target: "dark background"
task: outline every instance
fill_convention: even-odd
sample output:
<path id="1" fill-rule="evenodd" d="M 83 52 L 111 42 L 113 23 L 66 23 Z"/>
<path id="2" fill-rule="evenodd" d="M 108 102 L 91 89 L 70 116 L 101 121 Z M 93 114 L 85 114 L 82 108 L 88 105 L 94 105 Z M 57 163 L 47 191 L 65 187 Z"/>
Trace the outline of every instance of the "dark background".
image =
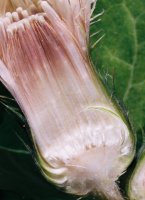
<path id="1" fill-rule="evenodd" d="M 100 31 L 96 36 L 90 38 L 90 54 L 97 70 L 101 77 L 107 84 L 112 95 L 116 95 L 120 100 L 124 102 L 130 119 L 138 138 L 137 149 L 139 149 L 142 145 L 145 123 L 145 60 L 145 0 L 98 0 L 97 7 L 95 13 L 101 13 L 104 9 L 104 14 L 100 17 L 101 21 L 91 26 L 91 31 L 90 35 L 95 32 Z M 57 189 L 45 181 L 40 172 L 34 160 L 33 149 L 29 135 L 29 129 L 25 120 L 20 112 L 18 106 L 14 101 L 3 98 L 3 96 L 12 97 L 0 83 L 0 200 L 46 200 L 50 199 L 59 200 L 78 199 L 75 197 L 67 195 Z M 121 178 L 121 185 L 126 186 L 128 178 L 135 165 L 136 159 L 124 177 Z M 91 50 L 91 46 L 99 39 L 104 35 L 104 36 L 100 42 Z M 93 199 L 93 197 L 86 197 L 86 199 Z"/>

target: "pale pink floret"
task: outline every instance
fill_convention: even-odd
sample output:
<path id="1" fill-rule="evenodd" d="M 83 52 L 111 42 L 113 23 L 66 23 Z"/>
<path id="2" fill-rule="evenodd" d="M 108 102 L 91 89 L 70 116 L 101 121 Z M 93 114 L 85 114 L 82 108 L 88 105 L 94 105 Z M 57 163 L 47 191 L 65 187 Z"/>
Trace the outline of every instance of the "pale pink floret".
<path id="1" fill-rule="evenodd" d="M 91 6 L 94 1 L 80 0 L 49 0 L 49 3 L 45 1 L 38 2 L 39 12 L 34 15 L 31 9 L 25 10 L 18 8 L 15 13 L 8 13 L 2 16 L 0 20 L 0 79 L 14 96 L 22 109 L 27 119 L 32 131 L 32 135 L 37 149 L 39 158 L 44 165 L 41 166 L 44 174 L 50 181 L 54 182 L 59 186 L 65 188 L 67 192 L 75 194 L 86 194 L 92 191 L 96 191 L 110 198 L 118 200 L 122 199 L 115 182 L 125 169 L 132 158 L 133 150 L 133 144 L 127 127 L 120 116 L 119 112 L 110 99 L 102 86 L 99 78 L 95 77 L 94 73 L 90 64 L 87 49 L 89 34 L 89 26 L 91 14 Z M 48 176 L 47 172 L 51 172 Z"/>

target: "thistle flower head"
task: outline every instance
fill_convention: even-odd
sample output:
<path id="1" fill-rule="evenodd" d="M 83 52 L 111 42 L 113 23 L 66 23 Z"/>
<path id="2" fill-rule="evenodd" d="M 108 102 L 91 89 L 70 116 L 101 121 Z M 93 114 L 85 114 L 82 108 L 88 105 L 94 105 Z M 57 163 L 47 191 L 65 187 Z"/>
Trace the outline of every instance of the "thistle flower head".
<path id="1" fill-rule="evenodd" d="M 145 198 L 145 153 L 144 144 L 143 147 L 141 150 L 140 155 L 138 159 L 138 161 L 133 173 L 132 174 L 131 178 L 129 182 L 128 193 L 130 200 L 144 200 Z"/>
<path id="2" fill-rule="evenodd" d="M 33 139 L 42 171 L 45 177 L 51 182 L 71 193 L 79 195 L 84 195 L 90 192 L 97 192 L 109 198 L 118 200 L 122 198 L 115 182 L 131 162 L 134 152 L 133 148 L 134 144 L 129 127 L 125 119 L 117 107 L 112 101 L 97 75 L 94 74 L 88 54 L 89 30 L 90 18 L 95 4 L 95 0 L 60 0 L 36 1 L 11 1 L 5 7 L 5 11 L 11 11 L 2 15 L 0 19 L 0 78 L 3 83 L 14 96 L 25 115 L 31 129 Z"/>
<path id="3" fill-rule="evenodd" d="M 1 17 L 3 14 L 4 16 L 6 12 L 15 12 L 18 7 L 23 7 L 21 8 L 26 9 L 31 13 L 33 13 L 35 10 L 37 13 L 38 9 L 38 5 L 37 7 L 38 0 L 1 0 L 0 3 L 0 13 Z"/>

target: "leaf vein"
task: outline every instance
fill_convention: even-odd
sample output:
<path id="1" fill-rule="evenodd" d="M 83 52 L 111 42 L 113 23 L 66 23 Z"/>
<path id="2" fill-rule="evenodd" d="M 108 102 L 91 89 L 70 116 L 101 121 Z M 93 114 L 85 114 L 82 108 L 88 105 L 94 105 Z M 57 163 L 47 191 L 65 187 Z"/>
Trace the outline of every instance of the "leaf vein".
<path id="1" fill-rule="evenodd" d="M 138 43 L 137 33 L 136 28 L 136 21 L 134 17 L 129 9 L 125 3 L 124 1 L 123 5 L 124 9 L 128 15 L 130 19 L 131 23 L 132 21 L 133 28 L 134 44 L 134 54 L 133 58 L 132 65 L 130 72 L 130 76 L 128 80 L 128 82 L 125 93 L 124 94 L 123 100 L 126 101 L 128 98 L 130 91 L 132 87 L 134 76 L 134 72 L 135 66 L 137 59 Z"/>

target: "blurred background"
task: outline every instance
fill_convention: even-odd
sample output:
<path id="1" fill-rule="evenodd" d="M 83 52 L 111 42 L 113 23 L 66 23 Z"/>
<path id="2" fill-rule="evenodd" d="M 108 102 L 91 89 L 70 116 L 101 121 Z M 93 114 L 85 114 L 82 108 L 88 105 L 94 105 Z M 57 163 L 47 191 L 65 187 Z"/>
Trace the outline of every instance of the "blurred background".
<path id="1" fill-rule="evenodd" d="M 145 122 L 145 0 L 98 0 L 95 14 L 102 13 L 99 20 L 91 25 L 90 38 L 90 55 L 96 69 L 112 94 L 112 97 L 116 96 L 120 104 L 127 113 L 134 128 L 135 133 L 138 139 L 137 146 L 137 150 L 139 150 L 144 140 Z M 42 176 L 34 160 L 33 149 L 29 135 L 29 129 L 25 120 L 18 106 L 11 96 L 0 82 L 0 200 L 49 200 L 47 199 L 60 200 L 77 199 L 76 197 L 70 196 L 65 194 L 46 182 Z M 129 176 L 130 170 L 128 170 L 128 174 L 124 176 Z M 131 166 L 133 169 L 135 161 Z M 87 200 L 92 197 L 86 197 Z"/>

